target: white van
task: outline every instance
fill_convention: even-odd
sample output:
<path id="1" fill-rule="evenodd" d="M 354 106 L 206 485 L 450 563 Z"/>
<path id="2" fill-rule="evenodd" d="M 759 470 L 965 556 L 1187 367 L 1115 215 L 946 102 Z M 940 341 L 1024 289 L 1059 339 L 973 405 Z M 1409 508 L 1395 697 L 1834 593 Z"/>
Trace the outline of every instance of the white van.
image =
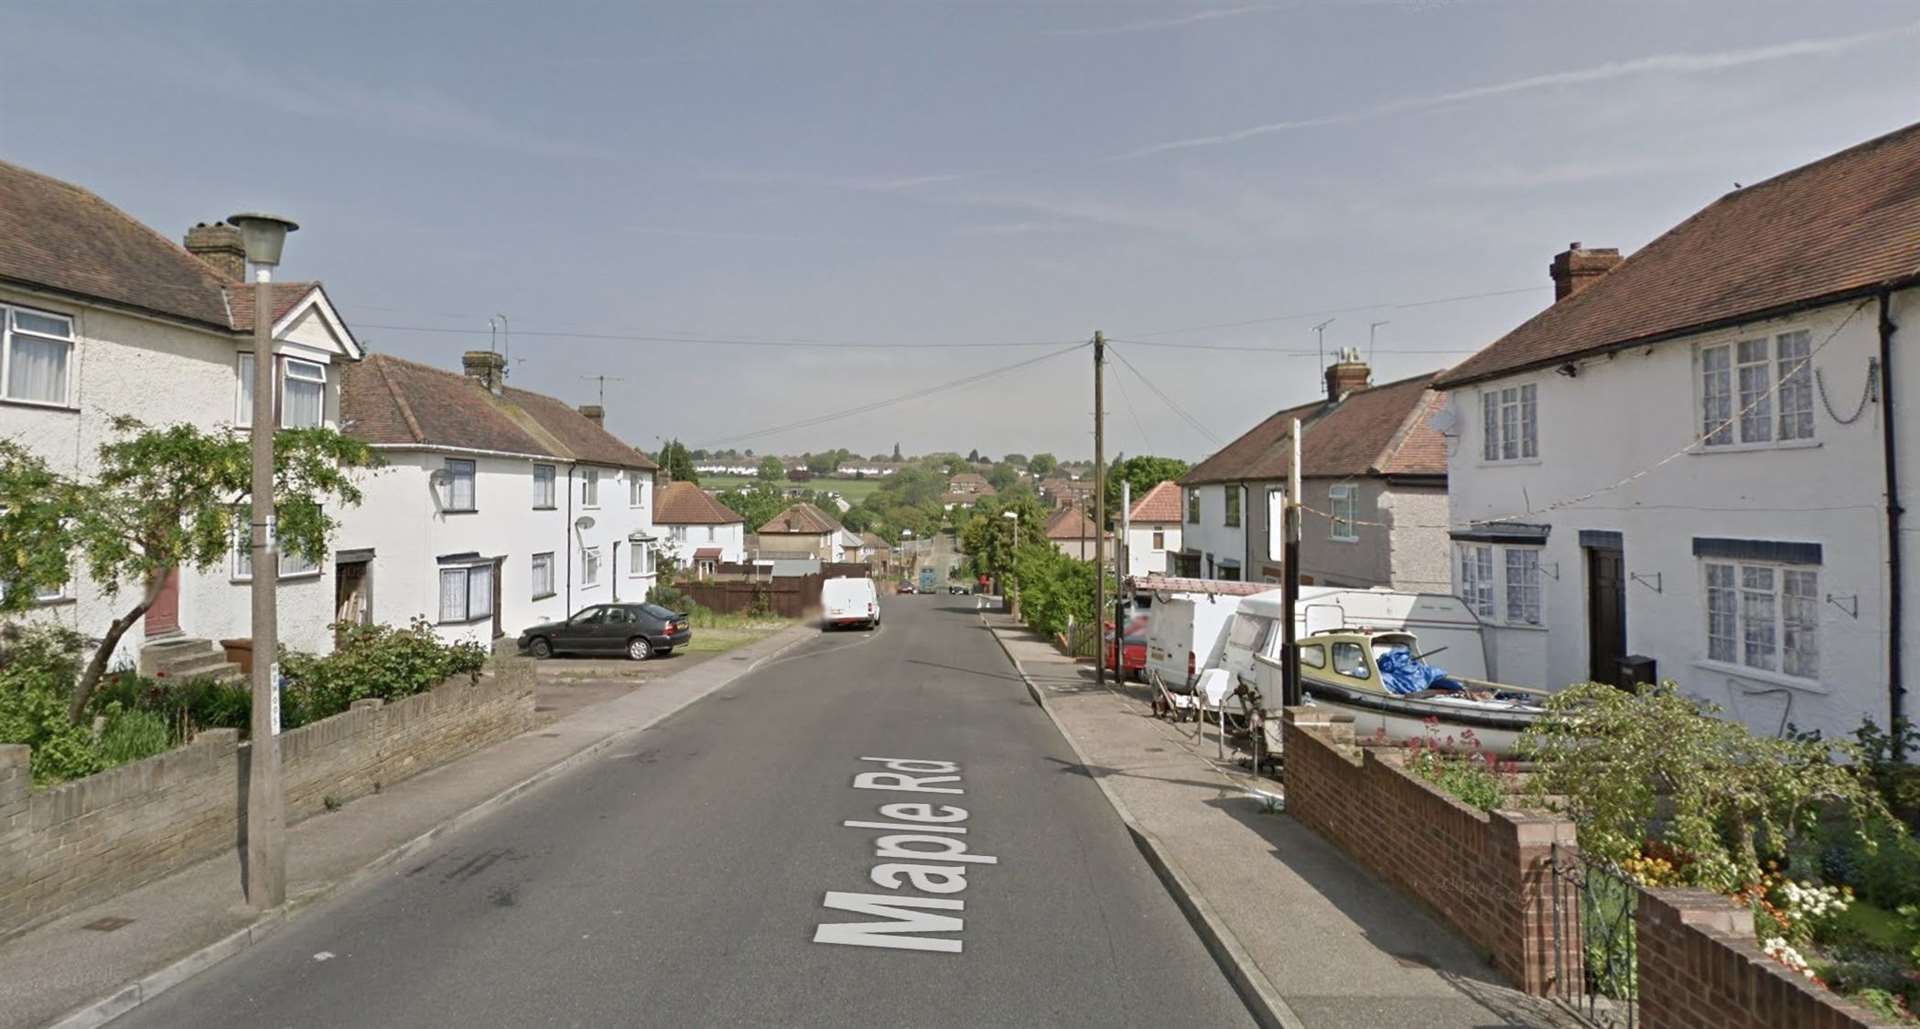
<path id="1" fill-rule="evenodd" d="M 839 577 L 827 580 L 822 586 L 821 603 L 823 611 L 823 629 L 856 625 L 869 629 L 877 628 L 881 620 L 876 587 L 870 578 Z"/>

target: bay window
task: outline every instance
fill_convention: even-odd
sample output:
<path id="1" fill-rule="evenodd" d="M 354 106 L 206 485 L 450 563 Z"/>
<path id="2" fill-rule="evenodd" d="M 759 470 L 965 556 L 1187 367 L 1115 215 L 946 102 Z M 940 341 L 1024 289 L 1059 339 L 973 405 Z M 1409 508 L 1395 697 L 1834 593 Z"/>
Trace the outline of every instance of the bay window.
<path id="1" fill-rule="evenodd" d="M 1458 544 L 1459 595 L 1476 615 L 1490 623 L 1528 627 L 1544 626 L 1544 594 L 1542 578 L 1541 550 L 1535 546 L 1513 546 L 1474 542 Z"/>
<path id="2" fill-rule="evenodd" d="M 1494 617 L 1493 574 L 1493 563 L 1492 546 L 1484 544 L 1467 544 L 1460 547 L 1460 580 L 1461 596 L 1471 610 L 1481 617 L 1490 619 Z"/>
<path id="3" fill-rule="evenodd" d="M 493 611 L 493 563 L 489 563 L 440 568 L 439 622 L 445 624 L 470 622 L 492 617 Z"/>
<path id="4" fill-rule="evenodd" d="M 276 359 L 275 396 L 278 424 L 283 428 L 319 428 L 325 424 L 325 396 L 327 377 L 325 364 L 282 355 Z M 234 425 L 250 428 L 253 414 L 254 354 L 242 351 L 237 357 L 236 365 L 238 384 Z"/>

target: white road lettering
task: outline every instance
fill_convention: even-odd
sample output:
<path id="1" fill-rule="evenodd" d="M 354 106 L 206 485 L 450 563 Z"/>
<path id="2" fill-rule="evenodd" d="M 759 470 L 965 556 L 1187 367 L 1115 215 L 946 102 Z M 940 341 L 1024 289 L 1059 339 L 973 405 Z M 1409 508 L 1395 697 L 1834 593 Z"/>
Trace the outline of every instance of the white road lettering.
<path id="1" fill-rule="evenodd" d="M 972 852 L 966 839 L 968 810 L 956 806 L 926 803 L 890 803 L 879 806 L 879 816 L 890 821 L 844 820 L 843 827 L 886 832 L 874 840 L 876 863 L 868 874 L 872 884 L 893 891 L 908 889 L 938 896 L 827 892 L 824 907 L 871 916 L 879 921 L 822 923 L 816 926 L 815 942 L 854 946 L 960 953 L 964 947 L 961 938 L 926 934 L 958 934 L 964 930 L 963 917 L 929 913 L 940 911 L 964 912 L 964 900 L 945 896 L 965 892 L 969 865 L 997 865 L 998 857 Z M 908 793 L 964 794 L 958 762 L 907 758 L 861 757 L 860 761 L 880 764 L 887 770 L 856 773 L 853 788 Z"/>

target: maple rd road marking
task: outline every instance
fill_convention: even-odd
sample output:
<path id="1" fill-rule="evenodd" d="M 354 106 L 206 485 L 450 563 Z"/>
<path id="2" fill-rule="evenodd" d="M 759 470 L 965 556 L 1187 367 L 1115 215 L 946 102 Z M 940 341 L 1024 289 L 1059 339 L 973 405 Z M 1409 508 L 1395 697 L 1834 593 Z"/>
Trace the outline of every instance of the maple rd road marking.
<path id="1" fill-rule="evenodd" d="M 964 919 L 934 912 L 964 912 L 964 900 L 946 896 L 966 890 L 968 866 L 998 864 L 997 857 L 971 853 L 966 840 L 968 811 L 954 805 L 916 802 L 882 804 L 877 811 L 881 821 L 846 820 L 842 827 L 889 832 L 874 841 L 875 857 L 882 860 L 868 872 L 872 884 L 898 892 L 905 885 L 932 897 L 828 891 L 823 902 L 827 909 L 871 916 L 885 921 L 820 923 L 813 942 L 841 945 L 961 953 Z M 952 761 L 865 757 L 859 761 L 880 764 L 886 771 L 866 771 L 855 774 L 852 788 L 910 794 L 963 795 L 959 765 Z M 927 933 L 956 934 L 954 938 L 919 935 Z"/>

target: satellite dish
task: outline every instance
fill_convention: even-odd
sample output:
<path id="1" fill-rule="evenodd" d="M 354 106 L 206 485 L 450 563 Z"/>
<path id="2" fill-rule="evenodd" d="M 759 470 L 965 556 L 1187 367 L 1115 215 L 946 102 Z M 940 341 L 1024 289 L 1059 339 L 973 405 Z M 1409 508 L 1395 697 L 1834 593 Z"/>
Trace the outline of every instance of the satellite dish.
<path id="1" fill-rule="evenodd" d="M 586 531 L 592 529 L 596 524 L 595 519 L 590 516 L 583 515 L 575 520 L 574 527 L 580 531 Z"/>

